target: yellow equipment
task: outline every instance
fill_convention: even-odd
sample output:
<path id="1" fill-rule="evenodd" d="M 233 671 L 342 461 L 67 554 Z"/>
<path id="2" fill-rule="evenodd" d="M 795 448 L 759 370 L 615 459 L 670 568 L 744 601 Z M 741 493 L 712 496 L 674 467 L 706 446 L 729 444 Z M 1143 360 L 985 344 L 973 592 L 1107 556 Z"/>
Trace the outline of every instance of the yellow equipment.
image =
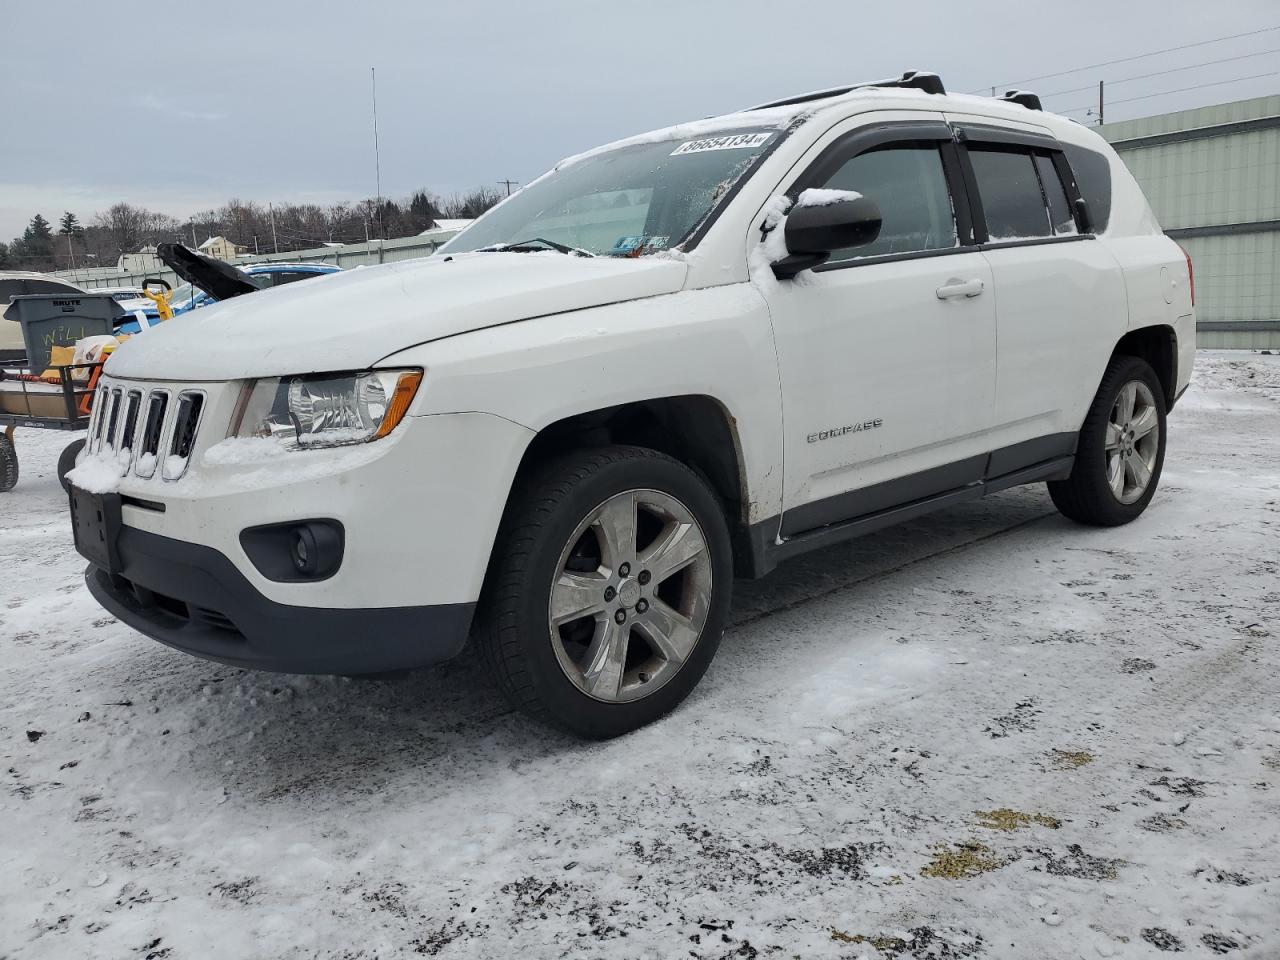
<path id="1" fill-rule="evenodd" d="M 174 315 L 169 303 L 170 285 L 162 280 L 146 279 L 143 285 L 143 295 L 155 302 L 160 322 L 172 319 Z"/>

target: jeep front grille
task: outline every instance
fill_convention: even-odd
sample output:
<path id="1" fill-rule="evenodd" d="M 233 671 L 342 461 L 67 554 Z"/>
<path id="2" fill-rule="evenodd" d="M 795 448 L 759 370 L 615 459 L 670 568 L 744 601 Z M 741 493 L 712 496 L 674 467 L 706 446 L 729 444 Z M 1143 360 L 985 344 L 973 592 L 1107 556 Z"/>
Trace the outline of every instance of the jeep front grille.
<path id="1" fill-rule="evenodd" d="M 127 469 L 140 478 L 148 479 L 154 475 L 159 463 L 162 479 L 175 481 L 185 474 L 188 461 L 195 446 L 205 404 L 205 393 L 198 390 L 184 390 L 178 393 L 176 403 L 171 403 L 171 391 L 166 388 L 145 389 L 141 386 L 103 384 L 95 394 L 88 443 L 90 452 L 125 452 L 131 462 Z"/>

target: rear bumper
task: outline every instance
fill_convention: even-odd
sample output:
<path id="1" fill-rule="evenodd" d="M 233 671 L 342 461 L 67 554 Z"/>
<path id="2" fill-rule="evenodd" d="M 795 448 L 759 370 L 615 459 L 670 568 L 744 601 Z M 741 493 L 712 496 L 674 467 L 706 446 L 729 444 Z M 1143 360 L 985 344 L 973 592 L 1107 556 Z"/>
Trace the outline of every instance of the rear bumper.
<path id="1" fill-rule="evenodd" d="M 457 654 L 466 643 L 475 603 L 461 603 L 403 607 L 333 608 L 290 605 L 274 601 L 261 594 L 225 555 L 210 547 L 173 539 L 127 526 L 121 530 L 118 545 L 121 573 L 114 576 L 91 564 L 85 573 L 89 590 L 104 608 L 137 631 L 186 653 L 232 665 L 280 672 L 361 674 L 408 668 L 445 660 Z"/>

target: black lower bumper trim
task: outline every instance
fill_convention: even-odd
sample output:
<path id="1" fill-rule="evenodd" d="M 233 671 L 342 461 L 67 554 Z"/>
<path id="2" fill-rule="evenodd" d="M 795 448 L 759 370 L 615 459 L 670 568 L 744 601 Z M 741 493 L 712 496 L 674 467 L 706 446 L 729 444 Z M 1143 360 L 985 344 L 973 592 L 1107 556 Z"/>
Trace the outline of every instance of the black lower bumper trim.
<path id="1" fill-rule="evenodd" d="M 263 596 L 225 555 L 209 547 L 168 538 L 125 526 L 117 539 L 122 572 L 114 576 L 91 564 L 86 571 L 87 586 L 99 603 L 117 618 L 147 636 L 193 655 L 242 667 L 292 673 L 341 674 L 373 673 L 424 665 L 453 657 L 465 646 L 475 603 L 363 609 L 305 607 L 278 603 Z"/>

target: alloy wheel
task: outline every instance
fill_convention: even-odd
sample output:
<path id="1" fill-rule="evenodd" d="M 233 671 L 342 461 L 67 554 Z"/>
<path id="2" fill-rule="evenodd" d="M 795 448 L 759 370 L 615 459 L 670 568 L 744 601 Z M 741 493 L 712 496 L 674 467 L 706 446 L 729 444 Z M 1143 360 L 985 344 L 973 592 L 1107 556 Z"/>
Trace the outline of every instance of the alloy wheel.
<path id="1" fill-rule="evenodd" d="M 710 612 L 713 583 L 711 556 L 703 530 L 688 507 L 671 495 L 650 488 L 621 492 L 593 508 L 577 526 L 560 555 L 547 606 L 550 637 L 561 669 L 580 691 L 604 702 L 626 702 L 646 697 L 669 681 L 692 654 Z"/>
<path id="2" fill-rule="evenodd" d="M 1159 415 L 1154 396 L 1149 386 L 1141 380 L 1131 380 L 1121 387 L 1113 404 L 1106 428 L 1105 455 L 1107 482 L 1115 498 L 1122 504 L 1131 504 L 1141 498 L 1150 485 L 1159 450 L 1160 438 Z"/>

